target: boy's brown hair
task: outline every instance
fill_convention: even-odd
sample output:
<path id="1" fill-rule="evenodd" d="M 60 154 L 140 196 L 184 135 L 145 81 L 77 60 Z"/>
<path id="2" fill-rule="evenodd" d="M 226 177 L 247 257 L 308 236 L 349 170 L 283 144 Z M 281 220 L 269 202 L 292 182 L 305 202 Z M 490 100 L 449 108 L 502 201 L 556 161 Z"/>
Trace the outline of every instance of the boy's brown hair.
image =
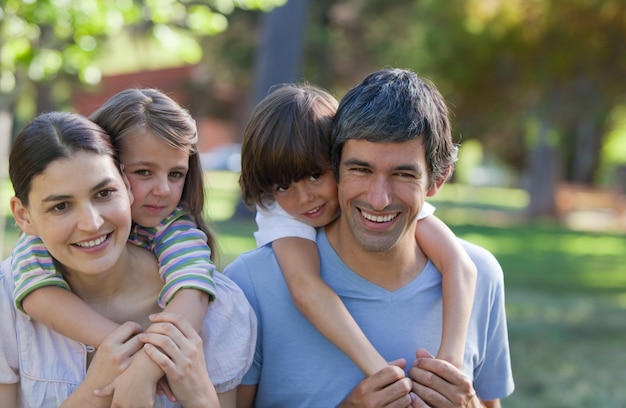
<path id="1" fill-rule="evenodd" d="M 288 185 L 308 177 L 315 173 L 324 173 L 333 169 L 330 158 L 331 146 L 331 126 L 338 104 L 337 100 L 326 91 L 308 84 L 286 84 L 276 89 L 263 99 L 254 109 L 244 131 L 241 156 L 241 175 L 239 181 L 244 203 L 250 207 L 258 206 L 265 208 L 273 202 L 276 185 Z"/>

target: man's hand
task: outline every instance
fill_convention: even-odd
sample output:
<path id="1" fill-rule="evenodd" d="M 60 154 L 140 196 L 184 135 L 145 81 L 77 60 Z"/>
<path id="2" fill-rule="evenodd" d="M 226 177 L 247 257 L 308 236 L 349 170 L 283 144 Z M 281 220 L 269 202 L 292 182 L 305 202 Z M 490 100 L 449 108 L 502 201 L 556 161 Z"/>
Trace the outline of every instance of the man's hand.
<path id="1" fill-rule="evenodd" d="M 409 371 L 409 375 L 413 382 L 412 389 L 417 398 L 412 407 L 426 407 L 445 408 L 460 407 L 475 408 L 483 406 L 477 397 L 471 381 L 465 374 L 447 361 L 436 359 L 424 349 L 419 349 L 416 354 L 417 358 Z"/>
<path id="2" fill-rule="evenodd" d="M 405 360 L 397 360 L 373 375 L 366 378 L 360 382 L 357 386 L 340 405 L 340 407 L 370 407 L 405 408 L 411 406 L 411 402 L 416 397 L 411 394 L 411 380 L 405 376 L 404 369 L 406 362 Z"/>

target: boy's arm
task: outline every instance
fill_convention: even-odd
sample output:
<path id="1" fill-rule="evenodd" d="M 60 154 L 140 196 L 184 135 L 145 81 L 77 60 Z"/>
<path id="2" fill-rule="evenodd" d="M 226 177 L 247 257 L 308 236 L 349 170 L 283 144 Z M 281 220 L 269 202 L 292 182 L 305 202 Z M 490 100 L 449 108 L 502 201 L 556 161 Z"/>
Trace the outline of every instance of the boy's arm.
<path id="1" fill-rule="evenodd" d="M 294 305 L 320 332 L 343 352 L 368 376 L 372 375 L 388 365 L 384 358 L 379 354 L 366 337 L 339 297 L 320 277 L 320 264 L 316 243 L 307 239 L 292 237 L 286 237 L 273 241 L 272 246 L 289 289 Z"/>
<path id="2" fill-rule="evenodd" d="M 442 275 L 443 322 L 442 339 L 437 358 L 444 359 L 459 368 L 462 366 L 467 330 L 472 309 L 477 275 L 476 267 L 454 234 L 443 222 L 433 215 L 422 219 L 417 223 L 416 234 L 416 239 L 426 256 L 430 258 Z"/>
<path id="3" fill-rule="evenodd" d="M 26 312 L 37 321 L 51 328 L 55 331 L 67 337 L 94 347 L 98 348 L 104 338 L 117 328 L 119 324 L 103 316 L 94 310 L 81 299 L 70 291 L 56 286 L 44 286 L 33 291 L 25 297 L 22 303 Z"/>

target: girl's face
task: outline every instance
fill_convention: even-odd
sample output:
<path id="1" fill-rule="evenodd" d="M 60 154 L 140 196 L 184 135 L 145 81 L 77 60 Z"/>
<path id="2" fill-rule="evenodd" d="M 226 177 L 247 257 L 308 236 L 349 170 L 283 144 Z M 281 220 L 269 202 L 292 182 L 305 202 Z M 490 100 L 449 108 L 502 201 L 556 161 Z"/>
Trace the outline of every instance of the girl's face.
<path id="1" fill-rule="evenodd" d="M 109 270 L 116 265 L 125 249 L 132 222 L 129 209 L 132 199 L 129 190 L 112 159 L 108 156 L 95 154 L 90 152 L 79 152 L 70 158 L 57 160 L 49 164 L 45 171 L 32 179 L 28 208 L 24 207 L 21 201 L 14 196 L 11 200 L 11 209 L 20 228 L 26 233 L 39 236 L 52 256 L 58 260 L 69 273 L 95 275 Z"/>
<path id="2" fill-rule="evenodd" d="M 141 132 L 126 137 L 121 140 L 120 150 L 120 159 L 124 167 L 124 171 L 129 180 L 134 198 L 134 202 L 131 209 L 133 221 L 144 227 L 155 227 L 177 207 L 181 199 L 185 180 L 189 167 L 189 154 L 184 151 L 174 148 L 152 134 L 145 132 Z"/>
<path id="3" fill-rule="evenodd" d="M 291 216 L 313 227 L 321 227 L 331 222 L 336 216 L 339 210 L 337 194 L 337 184 L 331 171 L 324 173 L 315 173 L 308 178 L 288 185 L 279 185 L 275 186 L 274 198 L 283 209 Z"/>

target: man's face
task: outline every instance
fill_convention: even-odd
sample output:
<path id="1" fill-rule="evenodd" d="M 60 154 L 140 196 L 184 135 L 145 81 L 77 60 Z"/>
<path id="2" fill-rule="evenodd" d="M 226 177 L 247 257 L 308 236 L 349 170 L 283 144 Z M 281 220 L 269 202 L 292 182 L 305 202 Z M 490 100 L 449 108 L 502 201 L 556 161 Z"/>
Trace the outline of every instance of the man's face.
<path id="1" fill-rule="evenodd" d="M 424 150 L 421 137 L 411 141 L 400 143 L 376 143 L 360 140 L 348 140 L 343 147 L 339 168 L 339 198 L 342 222 L 347 223 L 356 244 L 363 250 L 370 252 L 383 252 L 392 248 L 403 239 L 415 240 L 416 221 L 426 196 L 434 194 L 438 187 L 428 188 L 428 174 Z"/>

